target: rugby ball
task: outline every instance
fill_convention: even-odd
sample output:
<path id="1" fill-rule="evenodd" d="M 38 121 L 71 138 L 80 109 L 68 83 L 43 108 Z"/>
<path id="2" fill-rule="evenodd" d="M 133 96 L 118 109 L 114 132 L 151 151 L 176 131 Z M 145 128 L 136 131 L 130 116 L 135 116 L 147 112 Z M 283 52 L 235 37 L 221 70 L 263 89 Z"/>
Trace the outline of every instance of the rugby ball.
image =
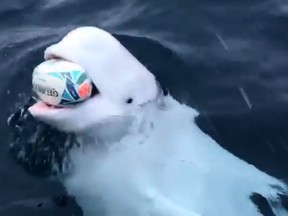
<path id="1" fill-rule="evenodd" d="M 32 83 L 33 89 L 39 98 L 41 100 L 47 104 L 52 105 L 64 106 L 69 105 L 75 104 L 83 101 L 87 99 L 91 96 L 92 88 L 92 82 L 83 68 L 79 65 L 72 62 L 67 61 L 58 59 L 52 59 L 43 62 L 36 67 L 33 72 L 32 77 Z"/>

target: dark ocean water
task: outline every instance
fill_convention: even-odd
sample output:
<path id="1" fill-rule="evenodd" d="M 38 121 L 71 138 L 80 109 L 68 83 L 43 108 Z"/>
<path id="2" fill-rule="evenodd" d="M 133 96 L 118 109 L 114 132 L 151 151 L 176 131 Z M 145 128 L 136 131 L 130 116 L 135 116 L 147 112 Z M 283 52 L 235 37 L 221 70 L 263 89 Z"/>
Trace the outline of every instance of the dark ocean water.
<path id="1" fill-rule="evenodd" d="M 16 110 L 31 93 L 31 75 L 33 68 L 43 60 L 43 49 L 58 40 L 73 28 L 84 25 L 92 25 L 100 27 L 111 32 L 143 63 L 154 73 L 162 85 L 170 90 L 171 94 L 179 101 L 185 102 L 199 111 L 201 116 L 197 119 L 198 125 L 221 145 L 237 156 L 247 161 L 267 173 L 281 179 L 288 179 L 288 131 L 286 123 L 288 119 L 288 69 L 288 2 L 281 0 L 266 1 L 252 0 L 234 1 L 224 0 L 212 1 L 208 0 L 204 1 L 193 0 L 187 1 L 119 0 L 102 1 L 84 0 L 2 0 L 0 4 L 0 54 L 1 58 L 0 65 L 1 76 L 0 83 L 1 111 L 0 120 L 0 216 L 29 215 L 81 215 L 81 210 L 72 201 L 65 207 L 59 207 L 50 198 L 65 194 L 63 187 L 56 181 L 29 175 L 9 157 L 8 151 L 9 141 L 9 131 L 6 123 L 8 116 Z"/>

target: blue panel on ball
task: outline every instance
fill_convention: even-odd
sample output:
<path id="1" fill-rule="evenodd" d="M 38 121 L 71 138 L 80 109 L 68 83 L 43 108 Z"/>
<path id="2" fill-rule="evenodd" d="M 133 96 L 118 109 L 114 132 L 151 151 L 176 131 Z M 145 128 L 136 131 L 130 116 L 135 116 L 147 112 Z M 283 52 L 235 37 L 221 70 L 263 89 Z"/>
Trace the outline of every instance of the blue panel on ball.
<path id="1" fill-rule="evenodd" d="M 48 74 L 57 78 L 63 80 L 63 76 L 62 78 L 61 74 L 55 72 L 52 72 L 48 73 Z"/>
<path id="2" fill-rule="evenodd" d="M 67 77 L 66 82 L 66 87 L 71 96 L 73 97 L 75 101 L 79 100 L 80 97 L 79 96 L 74 86 L 73 82 L 69 79 Z"/>
<path id="3" fill-rule="evenodd" d="M 69 94 L 71 93 L 67 92 L 66 88 L 63 93 L 62 97 L 64 100 L 73 101 L 74 101 L 74 98 Z"/>
<path id="4" fill-rule="evenodd" d="M 81 74 L 81 72 L 79 71 L 73 71 L 71 72 L 73 81 L 76 81 L 79 77 Z"/>
<path id="5" fill-rule="evenodd" d="M 67 78 L 65 79 L 69 78 L 72 79 L 72 77 L 70 73 L 71 72 L 64 72 L 60 74 L 64 77 L 62 78 Z"/>
<path id="6" fill-rule="evenodd" d="M 68 100 L 62 99 L 60 103 L 62 105 L 67 105 L 71 103 L 72 102 Z"/>
<path id="7" fill-rule="evenodd" d="M 79 85 L 81 85 L 84 81 L 88 79 L 87 75 L 85 74 L 87 73 L 82 73 L 79 77 L 77 81 L 75 82 Z"/>

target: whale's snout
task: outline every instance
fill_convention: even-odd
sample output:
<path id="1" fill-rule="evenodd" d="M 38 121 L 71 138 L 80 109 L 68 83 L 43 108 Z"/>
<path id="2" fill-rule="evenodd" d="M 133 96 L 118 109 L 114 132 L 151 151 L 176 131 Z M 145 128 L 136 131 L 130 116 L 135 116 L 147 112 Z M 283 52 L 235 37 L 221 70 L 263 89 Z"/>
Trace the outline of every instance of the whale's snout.
<path id="1" fill-rule="evenodd" d="M 33 116 L 47 123 L 67 132 L 72 132 L 84 130 L 94 125 L 108 121 L 115 118 L 119 119 L 142 107 L 146 103 L 156 100 L 159 95 L 159 86 L 154 75 L 149 71 L 114 37 L 109 33 L 101 29 L 94 27 L 80 27 L 70 32 L 59 42 L 50 46 L 45 50 L 44 57 L 47 60 L 53 58 L 59 58 L 74 62 L 82 66 L 92 80 L 95 91 L 91 98 L 84 102 L 73 107 L 61 108 L 49 107 L 40 101 L 28 109 Z"/>

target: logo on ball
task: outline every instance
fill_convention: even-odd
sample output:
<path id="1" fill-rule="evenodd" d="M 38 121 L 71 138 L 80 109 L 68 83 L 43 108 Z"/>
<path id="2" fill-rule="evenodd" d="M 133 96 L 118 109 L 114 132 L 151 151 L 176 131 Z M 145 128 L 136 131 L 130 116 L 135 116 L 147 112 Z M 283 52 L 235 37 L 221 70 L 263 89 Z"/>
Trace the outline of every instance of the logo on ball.
<path id="1" fill-rule="evenodd" d="M 57 97 L 59 96 L 58 92 L 53 88 L 52 89 L 38 85 L 34 85 L 35 90 L 37 90 L 39 92 L 48 96 Z"/>

